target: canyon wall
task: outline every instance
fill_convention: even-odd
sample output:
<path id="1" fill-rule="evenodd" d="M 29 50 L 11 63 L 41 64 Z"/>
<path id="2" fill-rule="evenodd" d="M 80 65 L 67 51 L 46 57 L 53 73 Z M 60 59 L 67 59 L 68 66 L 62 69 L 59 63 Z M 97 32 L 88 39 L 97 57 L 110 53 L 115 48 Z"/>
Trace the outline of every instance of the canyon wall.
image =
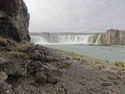
<path id="1" fill-rule="evenodd" d="M 29 20 L 29 16 L 27 8 L 25 4 L 22 0 L 0 0 L 0 36 L 6 38 L 11 39 L 16 41 L 20 41 L 25 40 L 30 41 L 30 37 L 28 32 Z"/>
<path id="2" fill-rule="evenodd" d="M 125 45 L 125 31 L 121 30 L 110 29 L 108 30 L 107 31 L 107 32 L 101 34 L 101 44 L 114 45 Z"/>

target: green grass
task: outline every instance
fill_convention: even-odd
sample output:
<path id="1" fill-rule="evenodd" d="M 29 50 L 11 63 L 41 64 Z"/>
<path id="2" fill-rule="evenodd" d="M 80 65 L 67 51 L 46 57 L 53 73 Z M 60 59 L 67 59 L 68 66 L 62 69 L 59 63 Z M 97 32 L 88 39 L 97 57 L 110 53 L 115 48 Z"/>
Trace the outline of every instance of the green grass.
<path id="1" fill-rule="evenodd" d="M 114 63 L 114 65 L 121 69 L 125 72 L 125 66 L 123 62 L 118 61 Z"/>
<path id="2" fill-rule="evenodd" d="M 31 46 L 31 44 L 25 41 L 23 41 L 21 42 L 16 45 L 19 52 L 22 52 L 30 46 Z"/>
<path id="3" fill-rule="evenodd" d="M 114 63 L 116 64 L 115 65 L 119 67 L 125 67 L 123 62 L 118 61 Z"/>
<path id="4" fill-rule="evenodd" d="M 93 63 L 92 65 L 101 64 L 102 64 L 109 67 L 116 67 L 121 70 L 123 70 L 124 73 L 125 71 L 125 67 L 123 62 L 118 61 L 114 63 L 111 63 L 111 62 L 98 59 L 94 58 L 84 55 L 82 55 L 78 53 L 72 52 L 68 52 L 63 50 L 59 50 L 67 56 L 69 56 L 75 59 L 82 59 L 90 63 L 90 64 Z"/>
<path id="5" fill-rule="evenodd" d="M 106 61 L 94 58 L 84 55 L 78 54 L 80 53 L 72 52 L 68 52 L 60 49 L 60 51 L 66 55 L 67 56 L 69 56 L 75 59 L 83 59 L 90 62 L 103 63 L 108 63 L 110 61 Z"/>

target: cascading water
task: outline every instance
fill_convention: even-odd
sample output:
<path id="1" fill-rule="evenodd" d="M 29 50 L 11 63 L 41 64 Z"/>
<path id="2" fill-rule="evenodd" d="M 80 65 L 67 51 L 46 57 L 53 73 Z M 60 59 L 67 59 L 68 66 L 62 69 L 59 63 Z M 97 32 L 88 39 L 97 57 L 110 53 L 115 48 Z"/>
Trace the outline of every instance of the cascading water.
<path id="1" fill-rule="evenodd" d="M 58 45 L 62 44 L 100 44 L 101 35 L 99 35 L 96 37 L 96 41 L 97 42 L 93 43 L 93 37 L 94 39 L 93 34 L 82 34 L 84 33 L 79 34 L 73 33 L 69 34 L 65 33 L 61 34 L 62 33 L 43 33 L 45 34 L 39 33 L 41 34 L 33 35 L 32 33 L 31 38 L 31 42 L 35 43 L 36 44 L 50 44 L 48 45 L 53 44 L 60 44 Z"/>
<path id="2" fill-rule="evenodd" d="M 67 44 L 89 44 L 89 40 L 91 35 L 60 35 L 58 37 L 59 39 L 58 43 Z"/>
<path id="3" fill-rule="evenodd" d="M 101 44 L 101 35 L 100 33 L 97 37 L 95 44 Z"/>
<path id="4" fill-rule="evenodd" d="M 37 44 L 47 44 L 49 42 L 43 38 L 44 37 L 36 36 L 31 36 L 31 42 Z"/>

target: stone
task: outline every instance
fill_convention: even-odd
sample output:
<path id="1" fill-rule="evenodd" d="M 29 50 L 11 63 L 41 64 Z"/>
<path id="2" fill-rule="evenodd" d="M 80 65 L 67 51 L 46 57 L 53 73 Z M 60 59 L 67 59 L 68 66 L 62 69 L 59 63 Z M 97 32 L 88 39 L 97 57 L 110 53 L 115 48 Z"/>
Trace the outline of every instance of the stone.
<path id="1" fill-rule="evenodd" d="M 40 45 L 33 45 L 29 47 L 24 51 L 28 54 L 29 54 L 30 58 L 34 60 L 45 61 L 49 61 L 53 59 L 51 53 L 49 49 Z"/>
<path id="2" fill-rule="evenodd" d="M 0 84 L 5 82 L 8 77 L 6 73 L 2 71 L 0 73 Z"/>
<path id="3" fill-rule="evenodd" d="M 110 82 L 104 82 L 100 84 L 105 87 L 112 86 L 112 83 Z"/>
<path id="4" fill-rule="evenodd" d="M 29 22 L 29 14 L 26 6 L 24 2 L 22 1 L 24 0 L 0 0 L 0 36 L 1 36 L 5 38 L 14 39 L 12 40 L 18 41 L 25 40 L 30 41 L 30 38 L 28 30 Z"/>
<path id="5" fill-rule="evenodd" d="M 61 79 L 59 78 L 63 76 L 63 72 L 59 69 L 58 69 L 55 67 L 51 65 L 48 65 L 47 67 L 46 65 L 43 71 L 46 73 L 47 79 L 47 83 L 50 83 L 55 84 L 60 80 Z"/>
<path id="6" fill-rule="evenodd" d="M 11 75 L 16 77 L 17 76 L 22 76 L 26 75 L 25 65 L 22 63 L 18 61 L 19 62 L 13 61 L 7 61 L 1 64 L 0 65 L 0 71 L 4 71 L 6 74 L 11 76 Z"/>
<path id="7" fill-rule="evenodd" d="M 46 83 L 56 84 L 59 80 L 61 76 L 62 77 L 63 76 L 63 72 L 59 69 L 53 66 L 54 65 L 48 65 L 50 64 L 47 65 L 40 61 L 29 61 L 29 63 L 27 65 L 27 73 L 35 78 L 35 81 L 39 84 L 44 85 Z"/>
<path id="8" fill-rule="evenodd" d="M 34 76 L 35 74 L 43 69 L 43 63 L 39 61 L 28 61 L 27 65 L 26 63 L 27 74 L 32 75 Z"/>
<path id="9" fill-rule="evenodd" d="M 4 58 L 0 57 L 0 64 L 5 62 L 6 60 Z"/>
<path id="10" fill-rule="evenodd" d="M 125 31 L 124 30 L 110 29 L 105 32 L 99 33 L 94 33 L 93 35 L 93 39 L 92 37 L 93 42 L 91 43 L 95 43 L 95 39 L 96 41 L 99 35 L 101 36 L 99 41 L 100 41 L 101 44 L 99 45 L 103 45 L 107 46 L 112 45 L 125 45 Z"/>
<path id="11" fill-rule="evenodd" d="M 46 75 L 42 72 L 37 72 L 35 76 L 36 78 L 36 83 L 40 84 L 41 86 L 41 84 L 44 85 L 45 84 L 47 79 Z"/>
<path id="12" fill-rule="evenodd" d="M 102 44 L 113 45 L 125 45 L 125 31 L 122 30 L 110 29 L 108 30 L 106 31 L 108 32 L 103 33 L 101 37 L 102 38 L 101 42 L 102 40 Z"/>

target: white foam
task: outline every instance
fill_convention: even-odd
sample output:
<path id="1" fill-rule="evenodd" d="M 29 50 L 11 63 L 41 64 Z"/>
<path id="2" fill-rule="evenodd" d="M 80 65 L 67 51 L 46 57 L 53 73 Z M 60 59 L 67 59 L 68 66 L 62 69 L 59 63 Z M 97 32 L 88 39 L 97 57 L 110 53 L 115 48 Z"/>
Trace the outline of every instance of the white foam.
<path id="1" fill-rule="evenodd" d="M 86 35 L 82 34 L 75 34 L 77 35 L 73 34 L 55 34 L 57 35 L 53 34 L 50 33 L 50 34 L 46 36 L 45 33 L 43 36 L 42 34 L 38 35 L 32 35 L 31 38 L 31 42 L 37 44 L 44 44 L 55 45 L 60 44 L 58 45 L 65 44 L 100 44 L 101 35 L 98 35 L 96 39 L 96 41 L 97 42 L 93 43 L 93 34 L 84 34 Z"/>

